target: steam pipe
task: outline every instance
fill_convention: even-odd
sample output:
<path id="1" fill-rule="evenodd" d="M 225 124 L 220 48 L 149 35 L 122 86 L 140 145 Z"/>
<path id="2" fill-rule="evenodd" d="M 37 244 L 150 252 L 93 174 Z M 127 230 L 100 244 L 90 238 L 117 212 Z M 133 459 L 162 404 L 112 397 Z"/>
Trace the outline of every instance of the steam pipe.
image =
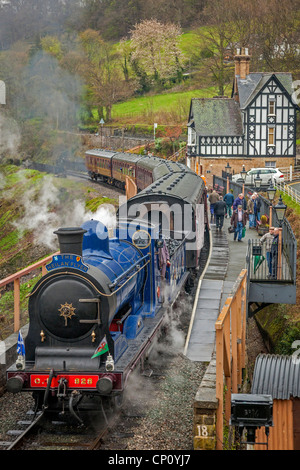
<path id="1" fill-rule="evenodd" d="M 49 375 L 48 381 L 44 396 L 43 406 L 43 410 L 47 409 L 48 407 L 48 397 L 51 385 L 52 379 L 54 375 L 54 371 L 55 370 L 51 369 Z"/>

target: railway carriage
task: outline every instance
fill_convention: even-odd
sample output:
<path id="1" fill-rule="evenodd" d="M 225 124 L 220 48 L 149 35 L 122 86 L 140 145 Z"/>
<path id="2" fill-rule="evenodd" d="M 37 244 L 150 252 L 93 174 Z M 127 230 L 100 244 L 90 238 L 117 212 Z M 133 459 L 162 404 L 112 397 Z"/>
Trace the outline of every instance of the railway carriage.
<path id="1" fill-rule="evenodd" d="M 112 159 L 116 152 L 106 150 L 98 149 L 94 149 L 86 152 L 85 155 L 85 162 L 88 173 L 91 178 L 96 180 L 98 179 L 106 183 L 112 183 Z"/>
<path id="2" fill-rule="evenodd" d="M 117 186 L 121 188 L 121 189 L 125 189 L 126 180 L 126 176 L 130 177 L 136 184 L 136 165 L 143 157 L 139 155 L 127 153 L 118 153 L 113 156 L 111 163 L 112 165 L 112 177 L 115 181 Z"/>
<path id="3" fill-rule="evenodd" d="M 136 183 L 138 191 L 145 189 L 148 186 L 153 183 L 154 179 L 153 178 L 153 172 L 156 167 L 162 164 L 163 160 L 157 157 L 147 155 L 142 158 L 137 162 L 136 167 Z"/>
<path id="4" fill-rule="evenodd" d="M 193 269 L 197 267 L 200 253 L 204 243 L 204 237 L 207 224 L 207 202 L 205 185 L 202 179 L 193 172 L 168 173 L 159 179 L 154 181 L 152 184 L 132 198 L 119 208 L 118 215 L 122 217 L 140 217 L 152 223 L 160 225 L 163 232 L 168 234 L 174 238 L 188 237 L 187 246 L 187 267 Z M 158 166 L 153 172 L 160 171 L 161 166 Z"/>

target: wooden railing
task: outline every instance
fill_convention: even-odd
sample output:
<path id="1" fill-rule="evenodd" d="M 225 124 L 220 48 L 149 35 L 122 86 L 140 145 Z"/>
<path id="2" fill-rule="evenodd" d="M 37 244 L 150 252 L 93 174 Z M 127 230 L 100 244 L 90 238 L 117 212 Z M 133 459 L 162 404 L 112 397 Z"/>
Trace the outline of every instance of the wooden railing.
<path id="1" fill-rule="evenodd" d="M 227 299 L 215 324 L 216 334 L 216 397 L 218 401 L 216 430 L 217 438 L 217 449 L 222 451 L 223 445 L 223 432 L 224 422 L 229 425 L 231 406 L 231 393 L 237 393 L 242 384 L 242 373 L 245 366 L 246 319 L 247 309 L 247 303 L 246 299 L 247 293 L 247 270 L 243 269 L 240 274 L 237 281 L 235 290 L 233 295 Z"/>
<path id="2" fill-rule="evenodd" d="M 9 284 L 13 283 L 14 293 L 14 332 L 17 332 L 20 328 L 20 282 L 21 278 L 42 267 L 42 275 L 46 274 L 46 270 L 45 266 L 51 261 L 54 254 L 47 257 L 11 275 L 0 281 L 0 289 L 4 287 Z"/>

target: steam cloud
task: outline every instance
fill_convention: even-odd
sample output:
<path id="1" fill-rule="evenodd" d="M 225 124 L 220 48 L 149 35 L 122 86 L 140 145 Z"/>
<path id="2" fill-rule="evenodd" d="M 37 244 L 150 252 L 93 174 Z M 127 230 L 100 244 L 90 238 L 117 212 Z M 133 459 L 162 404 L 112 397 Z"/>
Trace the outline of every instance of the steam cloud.
<path id="1" fill-rule="evenodd" d="M 115 211 L 113 206 L 109 204 L 103 204 L 94 212 L 87 211 L 83 201 L 73 201 L 71 207 L 61 203 L 60 198 L 60 191 L 54 184 L 52 176 L 45 176 L 42 181 L 41 187 L 37 193 L 36 187 L 28 190 L 24 195 L 21 201 L 24 208 L 24 213 L 23 217 L 19 219 L 16 225 L 20 231 L 28 230 L 33 231 L 35 243 L 46 246 L 52 250 L 58 250 L 57 236 L 52 232 L 61 227 L 69 227 L 80 226 L 86 221 L 91 219 L 98 220 L 105 224 L 108 229 L 115 225 Z"/>
<path id="2" fill-rule="evenodd" d="M 0 155 L 7 153 L 15 154 L 20 143 L 20 138 L 21 138 L 19 129 L 17 124 L 15 120 L 7 116 L 0 112 Z"/>

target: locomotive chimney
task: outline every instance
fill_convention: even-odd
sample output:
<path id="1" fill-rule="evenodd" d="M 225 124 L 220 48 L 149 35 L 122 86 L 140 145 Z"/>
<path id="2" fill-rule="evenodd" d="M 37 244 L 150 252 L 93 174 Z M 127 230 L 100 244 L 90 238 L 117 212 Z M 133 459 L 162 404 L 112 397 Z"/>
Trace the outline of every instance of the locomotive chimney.
<path id="1" fill-rule="evenodd" d="M 61 228 L 53 233 L 57 234 L 60 247 L 60 252 L 66 254 L 66 253 L 70 254 L 74 254 L 82 256 L 82 250 L 83 236 L 86 231 L 80 227 L 71 227 L 67 228 Z"/>

